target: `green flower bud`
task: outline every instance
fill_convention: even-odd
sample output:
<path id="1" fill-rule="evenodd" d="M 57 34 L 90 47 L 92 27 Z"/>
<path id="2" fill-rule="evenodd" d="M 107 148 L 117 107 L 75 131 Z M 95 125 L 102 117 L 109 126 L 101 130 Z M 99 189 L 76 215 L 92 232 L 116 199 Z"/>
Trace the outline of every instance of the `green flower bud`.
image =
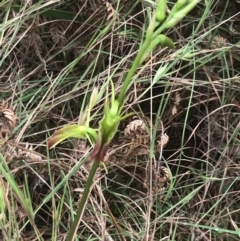
<path id="1" fill-rule="evenodd" d="M 120 122 L 119 105 L 119 104 L 117 100 L 114 100 L 110 110 L 108 106 L 105 109 L 103 118 L 100 122 L 100 132 L 102 140 L 102 144 L 108 144 L 112 139 L 117 131 Z"/>
<path id="2" fill-rule="evenodd" d="M 183 7 L 178 11 L 173 14 L 171 14 L 173 10 L 171 12 L 169 17 L 166 21 L 164 25 L 167 30 L 167 28 L 171 28 L 173 27 L 185 17 L 200 1 L 201 0 L 192 0 L 184 7 Z M 175 4 L 174 8 L 176 6 Z M 183 1 L 185 0 L 181 0 Z"/>
<path id="3" fill-rule="evenodd" d="M 175 47 L 175 46 L 172 40 L 168 37 L 164 35 L 160 35 L 155 38 L 158 39 L 159 43 L 159 45 L 160 45 L 164 47 L 169 47 L 170 49 L 174 49 Z"/>
<path id="4" fill-rule="evenodd" d="M 175 5 L 177 10 L 179 10 L 184 7 L 185 7 L 185 6 L 187 2 L 188 4 L 189 0 L 178 0 L 176 4 Z"/>
<path id="5" fill-rule="evenodd" d="M 156 10 L 156 14 L 155 15 L 156 21 L 161 22 L 165 19 L 166 15 L 166 0 L 159 0 L 158 3 Z"/>
<path id="6" fill-rule="evenodd" d="M 178 0 L 178 1 L 173 7 L 169 15 L 170 19 L 171 17 L 172 16 L 181 9 L 185 6 L 188 1 L 189 0 Z"/>

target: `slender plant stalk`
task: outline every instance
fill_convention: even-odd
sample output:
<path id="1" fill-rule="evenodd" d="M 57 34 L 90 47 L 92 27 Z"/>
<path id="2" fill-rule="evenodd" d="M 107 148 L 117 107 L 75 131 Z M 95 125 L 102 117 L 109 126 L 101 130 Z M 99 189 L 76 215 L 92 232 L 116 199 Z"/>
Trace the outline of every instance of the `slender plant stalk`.
<path id="1" fill-rule="evenodd" d="M 83 213 L 85 205 L 91 190 L 90 191 L 93 182 L 94 176 L 99 166 L 100 161 L 96 160 L 94 160 L 93 164 L 89 173 L 86 183 L 81 199 L 77 212 L 68 234 L 66 241 L 72 241 L 75 239 L 76 235 Z"/>
<path id="2" fill-rule="evenodd" d="M 146 37 L 146 38 L 143 43 L 139 50 L 137 55 L 124 81 L 118 97 L 118 101 L 122 106 L 122 103 L 125 97 L 126 93 L 126 92 L 131 85 L 130 84 L 132 78 L 140 64 L 141 59 L 149 45 L 154 37 L 158 35 L 165 29 L 164 24 L 161 26 L 160 26 L 156 33 L 155 33 L 149 38 Z M 151 28 L 151 26 L 148 27 Z"/>

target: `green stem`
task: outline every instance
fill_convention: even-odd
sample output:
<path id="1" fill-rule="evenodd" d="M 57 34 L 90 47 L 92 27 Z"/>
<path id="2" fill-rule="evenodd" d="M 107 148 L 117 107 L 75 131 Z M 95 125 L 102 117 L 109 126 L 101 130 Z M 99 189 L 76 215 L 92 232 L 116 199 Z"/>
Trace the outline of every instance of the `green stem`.
<path id="1" fill-rule="evenodd" d="M 133 63 L 131 68 L 128 73 L 124 81 L 118 97 L 118 101 L 120 104 L 121 107 L 123 103 L 122 103 L 125 97 L 127 91 L 130 86 L 130 83 L 132 78 L 135 73 L 136 69 L 139 67 L 140 63 L 142 57 L 152 40 L 162 32 L 165 29 L 164 24 L 158 28 L 152 35 L 151 37 L 145 39 Z M 150 25 L 149 28 L 151 27 Z"/>
<path id="2" fill-rule="evenodd" d="M 149 40 L 145 40 L 138 53 L 134 61 L 132 66 L 127 75 L 124 81 L 118 98 L 118 102 L 119 102 L 121 107 L 122 103 L 122 102 L 125 96 L 126 92 L 130 86 L 129 84 L 130 84 L 131 79 L 133 76 L 135 72 L 139 65 L 141 58 L 148 46 L 150 42 Z"/>
<path id="3" fill-rule="evenodd" d="M 155 38 L 160 34 L 167 28 L 165 28 L 165 24 L 167 21 L 166 19 L 163 24 L 154 32 L 151 39 L 154 39 Z"/>
<path id="4" fill-rule="evenodd" d="M 84 209 L 87 200 L 90 193 L 90 190 L 93 182 L 94 176 L 99 166 L 100 161 L 96 160 L 94 160 L 93 164 L 89 173 L 84 190 L 75 218 L 70 228 L 66 241 L 73 241 L 75 238 L 81 219 Z"/>

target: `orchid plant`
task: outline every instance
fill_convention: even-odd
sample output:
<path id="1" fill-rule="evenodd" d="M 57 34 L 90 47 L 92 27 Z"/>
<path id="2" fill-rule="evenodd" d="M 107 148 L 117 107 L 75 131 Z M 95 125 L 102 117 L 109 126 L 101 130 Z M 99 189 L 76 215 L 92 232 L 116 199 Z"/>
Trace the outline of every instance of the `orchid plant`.
<path id="1" fill-rule="evenodd" d="M 67 241 L 74 240 L 80 222 L 93 180 L 95 174 L 100 162 L 103 161 L 108 149 L 108 146 L 118 130 L 119 123 L 130 115 L 132 114 L 129 114 L 122 116 L 122 109 L 124 105 L 126 93 L 131 85 L 131 80 L 137 69 L 146 59 L 154 48 L 159 45 L 164 47 L 175 48 L 173 41 L 162 33 L 164 31 L 175 26 L 179 22 L 201 1 L 199 0 L 178 0 L 166 18 L 167 5 L 166 0 L 159 0 L 156 8 L 153 12 L 146 33 L 145 39 L 140 47 L 137 55 L 124 81 L 118 97 L 117 99 L 116 97 L 113 83 L 111 81 L 112 93 L 111 100 L 106 99 L 104 107 L 103 116 L 99 123 L 99 129 L 94 129 L 89 126 L 91 113 L 92 109 L 97 103 L 96 97 L 98 93 L 97 89 L 93 90 L 89 103 L 83 114 L 87 118 L 82 118 L 81 123 L 71 125 L 67 125 L 59 130 L 55 131 L 52 137 L 48 140 L 48 145 L 50 149 L 66 139 L 71 137 L 75 138 L 88 139 L 94 144 L 94 147 L 90 157 L 93 162 L 77 212 L 73 223 L 68 234 Z"/>

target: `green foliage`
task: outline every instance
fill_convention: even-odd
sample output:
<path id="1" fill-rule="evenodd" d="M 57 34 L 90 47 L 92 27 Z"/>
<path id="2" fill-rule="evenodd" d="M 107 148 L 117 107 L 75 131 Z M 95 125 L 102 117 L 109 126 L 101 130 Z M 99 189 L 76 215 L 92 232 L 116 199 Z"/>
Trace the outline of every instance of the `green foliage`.
<path id="1" fill-rule="evenodd" d="M 54 132 L 53 136 L 49 139 L 48 144 L 49 148 L 52 148 L 66 139 L 71 137 L 76 138 L 86 139 L 90 136 L 95 142 L 97 138 L 97 136 L 96 131 L 93 129 L 86 126 L 82 126 L 75 124 L 71 125 L 67 125 L 60 129 Z"/>

